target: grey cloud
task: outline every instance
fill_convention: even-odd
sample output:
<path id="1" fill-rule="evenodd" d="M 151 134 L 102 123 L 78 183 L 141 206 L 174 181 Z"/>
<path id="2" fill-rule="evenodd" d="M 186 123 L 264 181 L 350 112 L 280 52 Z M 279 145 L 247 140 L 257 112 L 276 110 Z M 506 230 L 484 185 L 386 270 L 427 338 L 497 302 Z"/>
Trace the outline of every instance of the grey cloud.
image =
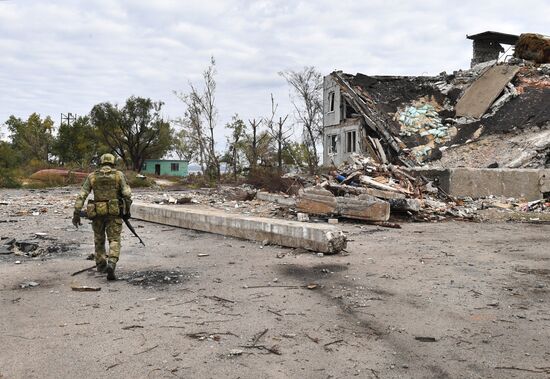
<path id="1" fill-rule="evenodd" d="M 166 0 L 101 0 L 87 1 L 49 0 L 0 1 L 0 123 L 12 114 L 25 118 L 34 111 L 57 118 L 60 112 L 87 113 L 94 104 L 105 101 L 121 103 L 130 95 L 146 96 L 166 102 L 165 115 L 172 119 L 183 113 L 183 105 L 172 95 L 173 90 L 187 91 L 189 80 L 198 83 L 211 55 L 217 59 L 219 120 L 220 126 L 228 122 L 235 112 L 246 119 L 269 113 L 270 92 L 274 94 L 282 112 L 291 112 L 286 84 L 277 72 L 288 68 L 299 69 L 305 65 L 316 65 L 324 74 L 336 69 L 374 74 L 431 74 L 468 67 L 472 47 L 465 35 L 493 29 L 514 33 L 529 31 L 548 33 L 546 15 L 550 14 L 550 4 L 531 0 L 523 1 L 521 13 L 513 11 L 517 3 L 510 1 L 481 1 L 466 0 L 455 6 L 448 2 L 429 0 L 413 2 L 378 0 L 363 2 L 349 0 L 335 1 L 219 0 L 188 1 Z M 220 127 L 217 138 L 223 139 L 223 131 Z"/>

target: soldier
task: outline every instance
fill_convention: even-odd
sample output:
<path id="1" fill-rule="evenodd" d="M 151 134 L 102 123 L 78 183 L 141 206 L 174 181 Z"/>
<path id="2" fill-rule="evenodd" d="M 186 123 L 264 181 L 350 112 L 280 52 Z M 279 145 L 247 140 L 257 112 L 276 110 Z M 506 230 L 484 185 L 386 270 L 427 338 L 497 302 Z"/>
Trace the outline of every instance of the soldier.
<path id="1" fill-rule="evenodd" d="M 115 271 L 116 264 L 119 259 L 123 218 L 130 218 L 131 190 L 126 181 L 124 174 L 114 168 L 116 158 L 111 154 L 105 154 L 100 157 L 101 168 L 89 174 L 82 186 L 80 193 L 77 197 L 72 222 L 75 227 L 82 225 L 80 221 L 80 212 L 91 190 L 94 192 L 94 200 L 88 201 L 87 209 L 87 217 L 92 220 L 92 227 L 94 232 L 95 254 L 96 268 L 98 272 L 106 272 L 108 280 L 116 280 Z M 109 253 L 106 258 L 105 243 L 106 235 L 109 243 Z"/>

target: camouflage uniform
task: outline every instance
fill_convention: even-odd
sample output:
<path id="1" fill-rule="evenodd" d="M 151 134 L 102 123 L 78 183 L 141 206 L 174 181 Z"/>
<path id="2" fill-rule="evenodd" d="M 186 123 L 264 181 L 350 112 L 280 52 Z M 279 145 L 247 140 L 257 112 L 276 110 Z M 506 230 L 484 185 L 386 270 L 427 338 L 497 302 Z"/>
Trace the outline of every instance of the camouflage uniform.
<path id="1" fill-rule="evenodd" d="M 123 173 L 115 169 L 108 164 L 104 164 L 101 168 L 88 175 L 75 202 L 75 215 L 80 212 L 89 194 L 93 189 L 94 195 L 94 200 L 88 202 L 87 210 L 88 218 L 92 219 L 92 227 L 94 232 L 95 258 L 98 271 L 107 271 L 109 279 L 114 279 L 114 270 L 120 254 L 122 223 L 121 214 L 129 218 L 131 201 L 131 190 Z M 102 163 L 108 162 L 114 165 L 114 156 L 106 154 L 100 158 Z M 106 236 L 109 243 L 109 253 L 106 258 L 105 242 Z M 75 224 L 75 220 L 73 217 L 73 224 L 78 225 L 79 221 Z"/>

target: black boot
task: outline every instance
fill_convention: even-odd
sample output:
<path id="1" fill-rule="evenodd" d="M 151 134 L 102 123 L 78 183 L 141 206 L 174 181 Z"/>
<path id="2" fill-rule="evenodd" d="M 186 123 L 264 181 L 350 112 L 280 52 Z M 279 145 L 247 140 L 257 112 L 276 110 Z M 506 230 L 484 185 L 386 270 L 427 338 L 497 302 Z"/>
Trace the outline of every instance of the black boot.
<path id="1" fill-rule="evenodd" d="M 105 272 L 107 273 L 107 280 L 116 280 L 115 271 L 116 264 L 112 262 L 108 262 L 106 266 Z"/>
<path id="2" fill-rule="evenodd" d="M 97 272 L 102 273 L 103 273 L 106 271 L 107 265 L 107 261 L 103 259 L 97 262 L 96 263 L 96 268 Z"/>

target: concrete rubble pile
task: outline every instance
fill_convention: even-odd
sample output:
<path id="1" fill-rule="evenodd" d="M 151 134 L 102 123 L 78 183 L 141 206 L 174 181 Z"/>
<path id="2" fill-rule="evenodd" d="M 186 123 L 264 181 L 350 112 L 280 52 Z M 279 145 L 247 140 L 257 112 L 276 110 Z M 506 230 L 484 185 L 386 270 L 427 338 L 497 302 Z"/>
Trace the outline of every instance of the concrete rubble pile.
<path id="1" fill-rule="evenodd" d="M 220 186 L 217 188 L 207 188 L 194 190 L 176 191 L 172 191 L 160 194 L 148 192 L 134 192 L 134 200 L 162 205 L 193 205 L 221 210 L 227 212 L 250 216 L 291 218 L 288 207 L 279 205 L 274 201 L 266 200 L 261 200 L 258 195 L 258 191 L 249 185 L 245 184 L 240 186 Z M 287 196 L 290 201 L 289 205 L 293 205 L 294 201 L 291 197 Z"/>
<path id="2" fill-rule="evenodd" d="M 221 186 L 215 189 L 203 189 L 187 191 L 171 191 L 161 195 L 149 192 L 135 192 L 136 201 L 172 206 L 185 205 L 202 209 L 213 209 L 243 216 L 253 216 L 302 221 L 340 218 L 378 223 L 388 221 L 391 216 L 421 221 L 439 221 L 449 218 L 455 218 L 471 220 L 481 218 L 484 211 L 491 209 L 506 212 L 550 213 L 550 203 L 542 199 L 531 201 L 520 198 L 488 195 L 475 198 L 468 196 L 449 196 L 444 189 L 437 187 L 437 180 L 402 166 L 376 163 L 373 159 L 356 153 L 351 155 L 346 162 L 328 174 L 315 177 L 300 176 L 301 182 L 306 183 L 296 196 L 280 193 L 268 193 L 245 184 L 237 187 Z"/>
<path id="3" fill-rule="evenodd" d="M 13 193 L 4 193 L 0 202 L 0 225 L 6 224 L 8 233 L 0 236 L 0 258 L 19 259 L 45 259 L 65 254 L 69 254 L 71 250 L 79 242 L 73 241 L 63 242 L 58 239 L 57 234 L 61 229 L 72 230 L 70 223 L 65 224 L 61 222 L 56 226 L 46 225 L 43 220 L 47 214 L 53 214 L 57 217 L 61 216 L 65 209 L 71 209 L 74 201 L 74 191 L 70 189 L 62 189 L 53 193 L 47 190 L 14 191 Z M 23 226 L 27 221 L 36 225 L 30 233 Z"/>
<path id="4" fill-rule="evenodd" d="M 449 197 L 442 194 L 431 182 L 420 177 L 416 177 L 407 172 L 405 168 L 391 164 L 377 164 L 372 158 L 363 156 L 359 154 L 352 154 L 346 163 L 342 164 L 328 175 L 324 176 L 325 180 L 314 187 L 307 188 L 302 191 L 297 201 L 297 210 L 309 214 L 317 214 L 378 222 L 388 221 L 391 214 L 402 214 L 412 216 L 419 219 L 442 219 L 446 215 L 465 218 L 473 218 L 473 212 L 462 203 L 455 202 Z"/>
<path id="5" fill-rule="evenodd" d="M 451 83 L 462 92 L 454 109 L 465 96 L 468 86 L 473 87 L 476 81 L 483 83 L 485 73 L 489 70 L 498 67 L 508 68 L 515 67 L 513 76 L 505 85 L 495 99 L 479 118 L 473 118 L 457 114 L 444 120 L 450 128 L 450 140 L 440 145 L 435 145 L 436 151 L 430 156 L 437 159 L 421 159 L 421 163 L 425 163 L 433 167 L 473 167 L 538 168 L 550 167 L 550 109 L 547 105 L 550 101 L 550 64 L 535 65 L 530 62 L 514 58 L 507 63 L 496 65 L 494 61 L 481 64 L 468 71 L 459 72 Z M 486 91 L 486 86 L 480 85 L 479 91 Z M 479 101 L 476 97 L 472 97 L 471 102 Z M 464 79 L 463 85 L 458 83 Z"/>
<path id="6" fill-rule="evenodd" d="M 362 144 L 364 153 L 381 163 L 389 162 L 407 166 L 429 165 L 437 167 L 488 167 L 533 168 L 550 167 L 550 106 L 550 63 L 540 64 L 518 58 L 512 58 L 505 62 L 492 61 L 481 63 L 468 70 L 461 70 L 448 74 L 444 72 L 436 76 L 370 76 L 361 74 L 351 75 L 336 71 L 329 76 L 338 86 L 343 97 L 351 110 L 347 110 L 345 122 L 350 123 L 360 122 L 363 126 Z"/>
<path id="7" fill-rule="evenodd" d="M 391 215 L 411 217 L 416 220 L 431 221 L 439 221 L 448 217 L 464 219 L 477 219 L 485 209 L 494 208 L 502 210 L 550 214 L 550 201 L 541 199 L 529 202 L 521 199 L 486 196 L 475 199 L 469 196 L 455 197 L 449 196 L 444 190 L 436 187 L 434 181 L 404 167 L 388 164 L 376 164 L 372 158 L 353 153 L 345 164 L 341 165 L 316 186 L 302 190 L 297 200 L 297 210 L 304 213 L 331 216 L 337 216 L 368 221 L 387 221 Z"/>

